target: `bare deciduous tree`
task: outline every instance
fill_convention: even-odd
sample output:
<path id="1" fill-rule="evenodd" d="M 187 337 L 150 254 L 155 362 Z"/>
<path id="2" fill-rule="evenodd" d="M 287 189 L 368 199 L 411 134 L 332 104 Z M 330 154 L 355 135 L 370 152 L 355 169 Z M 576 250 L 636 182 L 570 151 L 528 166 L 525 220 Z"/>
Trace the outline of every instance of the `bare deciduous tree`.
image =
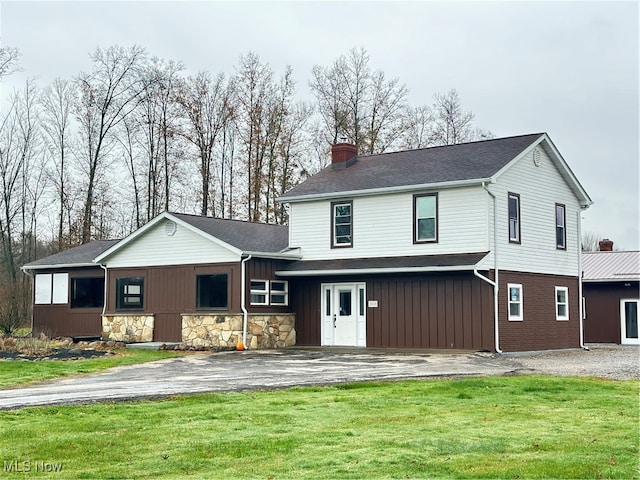
<path id="1" fill-rule="evenodd" d="M 85 198 L 83 207 L 81 240 L 84 244 L 92 239 L 92 224 L 97 182 L 107 163 L 106 152 L 111 146 L 111 135 L 115 127 L 136 107 L 143 89 L 138 70 L 145 56 L 145 49 L 136 46 L 129 48 L 114 46 L 104 50 L 99 48 L 91 56 L 93 63 L 93 70 L 88 73 L 81 73 L 76 80 L 79 98 L 74 108 L 74 114 L 80 126 L 80 134 L 84 150 L 79 153 L 82 171 L 85 176 Z"/>

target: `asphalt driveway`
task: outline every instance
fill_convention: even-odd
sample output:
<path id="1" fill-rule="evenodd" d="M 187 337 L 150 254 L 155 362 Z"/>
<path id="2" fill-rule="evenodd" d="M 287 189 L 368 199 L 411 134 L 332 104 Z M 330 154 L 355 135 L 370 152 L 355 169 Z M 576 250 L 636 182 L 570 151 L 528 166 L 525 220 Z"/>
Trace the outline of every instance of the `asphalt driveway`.
<path id="1" fill-rule="evenodd" d="M 181 394 L 269 389 L 308 385 L 323 385 L 360 381 L 441 377 L 483 376 L 539 372 L 545 374 L 545 364 L 560 369 L 558 362 L 563 361 L 582 366 L 582 370 L 573 374 L 590 375 L 589 370 L 584 368 L 586 358 L 598 365 L 602 364 L 600 357 L 608 355 L 608 350 L 585 352 L 578 350 L 543 353 L 532 355 L 499 355 L 475 352 L 446 353 L 421 351 L 415 352 L 376 350 L 354 350 L 287 349 L 199 354 L 136 365 L 115 368 L 102 373 L 50 381 L 33 386 L 0 391 L 0 411 L 32 406 L 88 403 L 162 397 Z M 623 362 L 631 378 L 638 378 L 638 348 L 624 349 L 619 348 L 615 352 L 622 352 Z M 551 355 L 551 361 L 544 360 Z"/>

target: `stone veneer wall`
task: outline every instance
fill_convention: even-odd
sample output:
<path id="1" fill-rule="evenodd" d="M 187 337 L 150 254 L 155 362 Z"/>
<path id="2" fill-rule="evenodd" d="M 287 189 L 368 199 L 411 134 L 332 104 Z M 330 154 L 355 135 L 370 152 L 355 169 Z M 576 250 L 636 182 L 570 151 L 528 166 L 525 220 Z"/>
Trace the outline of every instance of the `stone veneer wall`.
<path id="1" fill-rule="evenodd" d="M 107 341 L 109 340 L 125 342 L 149 342 L 153 341 L 154 324 L 154 315 L 102 315 L 102 338 Z"/>
<path id="2" fill-rule="evenodd" d="M 242 339 L 243 314 L 218 315 L 212 314 L 182 314 L 182 343 L 192 346 L 201 347 L 226 348 L 235 348 Z M 295 345 L 296 341 L 295 325 L 295 314 L 251 314 L 248 316 L 247 343 L 246 348 L 255 349 L 266 349 L 286 347 Z"/>

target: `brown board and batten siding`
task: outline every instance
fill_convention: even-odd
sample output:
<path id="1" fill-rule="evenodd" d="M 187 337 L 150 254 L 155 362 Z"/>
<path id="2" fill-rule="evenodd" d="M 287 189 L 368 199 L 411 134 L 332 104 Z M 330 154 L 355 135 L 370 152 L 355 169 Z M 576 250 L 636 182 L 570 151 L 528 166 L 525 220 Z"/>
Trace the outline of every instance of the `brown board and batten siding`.
<path id="1" fill-rule="evenodd" d="M 38 270 L 35 274 L 46 274 L 65 273 L 69 274 L 68 294 L 67 303 L 63 304 L 33 304 L 33 332 L 37 335 L 41 333 L 51 337 L 96 336 L 100 336 L 102 332 L 102 323 L 101 319 L 102 307 L 96 308 L 71 308 L 72 287 L 74 278 L 104 278 L 104 270 L 99 267 L 80 267 L 76 268 Z"/>
<path id="2" fill-rule="evenodd" d="M 622 299 L 634 299 L 639 297 L 639 281 L 628 281 L 626 282 L 583 282 L 583 295 L 585 299 L 584 338 L 586 343 L 621 343 L 621 332 L 620 303 Z"/>
<path id="3" fill-rule="evenodd" d="M 524 273 L 508 271 L 499 271 L 499 340 L 501 349 L 506 352 L 519 351 L 529 351 L 580 347 L 580 331 L 579 327 L 580 317 L 579 283 L 577 277 L 562 276 L 543 274 Z M 514 321 L 508 321 L 508 283 L 522 284 L 522 320 Z M 569 320 L 556 320 L 556 314 L 555 287 L 568 287 Z"/>
<path id="4" fill-rule="evenodd" d="M 365 278 L 354 276 L 296 279 L 292 293 L 293 307 L 296 314 L 297 345 L 321 345 L 320 293 L 322 283 L 366 282 L 366 301 L 377 301 L 377 307 L 367 306 L 367 332 L 366 337 L 367 347 L 394 348 L 428 348 L 494 350 L 493 319 L 493 292 L 491 286 L 469 273 L 440 273 L 419 275 L 370 275 Z"/>
<path id="5" fill-rule="evenodd" d="M 247 262 L 246 271 L 245 287 L 246 297 L 246 307 L 249 313 L 256 313 L 260 314 L 271 313 L 289 313 L 293 312 L 291 305 L 291 290 L 293 282 L 289 279 L 278 278 L 275 274 L 276 271 L 280 270 L 291 261 L 253 257 Z M 288 281 L 289 295 L 289 305 L 285 306 L 269 305 L 250 305 L 250 296 L 251 280 L 265 280 L 269 281 L 273 280 L 284 281 Z"/>
<path id="6" fill-rule="evenodd" d="M 367 308 L 367 346 L 374 347 L 405 348 L 433 348 L 487 350 L 493 350 L 493 297 L 491 286 L 469 273 L 449 273 L 408 276 L 389 276 L 373 277 L 367 280 L 367 300 L 378 300 L 378 308 Z"/>
<path id="7" fill-rule="evenodd" d="M 240 264 L 236 263 L 221 264 L 189 265 L 127 268 L 116 268 L 108 270 L 107 314 L 121 314 L 125 315 L 148 314 L 154 314 L 154 341 L 165 341 L 178 342 L 182 340 L 182 325 L 181 314 L 202 312 L 207 313 L 215 312 L 220 314 L 229 313 L 237 313 L 241 311 L 240 298 L 240 287 L 241 279 Z M 228 308 L 221 310 L 197 310 L 196 305 L 196 276 L 203 274 L 216 274 L 223 273 L 228 274 Z M 116 278 L 139 277 L 144 277 L 143 304 L 145 308 L 136 310 L 116 310 Z"/>

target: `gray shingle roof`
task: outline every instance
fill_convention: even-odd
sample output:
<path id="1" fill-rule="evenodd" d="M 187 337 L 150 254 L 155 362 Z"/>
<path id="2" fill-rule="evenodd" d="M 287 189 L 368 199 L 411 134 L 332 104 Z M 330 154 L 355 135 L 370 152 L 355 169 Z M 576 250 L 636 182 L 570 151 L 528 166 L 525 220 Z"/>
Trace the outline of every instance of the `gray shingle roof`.
<path id="1" fill-rule="evenodd" d="M 78 246 L 31 262 L 23 266 L 23 269 L 28 270 L 39 269 L 51 267 L 82 266 L 91 265 L 95 257 L 117 243 L 119 240 L 95 240 L 89 243 Z"/>
<path id="2" fill-rule="evenodd" d="M 640 280 L 640 251 L 600 251 L 596 252 L 585 252 L 582 257 L 583 277 L 583 281 L 588 282 L 609 281 L 636 281 Z"/>
<path id="3" fill-rule="evenodd" d="M 486 256 L 487 252 L 478 253 L 413 256 L 341 259 L 306 261 L 295 261 L 282 268 L 277 274 L 284 276 L 293 275 L 302 272 L 313 272 L 319 275 L 328 272 L 342 271 L 346 273 L 350 273 L 361 270 L 394 270 L 431 269 L 454 270 L 462 268 L 472 267 Z"/>
<path id="4" fill-rule="evenodd" d="M 443 146 L 358 157 L 356 162 L 344 169 L 333 169 L 329 166 L 297 186 L 292 188 L 280 198 L 284 201 L 302 196 L 406 186 L 488 179 L 499 171 L 544 134 L 538 133 L 526 135 L 480 141 L 448 146 Z"/>
<path id="5" fill-rule="evenodd" d="M 288 247 L 288 226 L 216 218 L 176 213 L 170 213 L 175 217 L 206 233 L 223 241 L 245 252 L 277 253 Z"/>

